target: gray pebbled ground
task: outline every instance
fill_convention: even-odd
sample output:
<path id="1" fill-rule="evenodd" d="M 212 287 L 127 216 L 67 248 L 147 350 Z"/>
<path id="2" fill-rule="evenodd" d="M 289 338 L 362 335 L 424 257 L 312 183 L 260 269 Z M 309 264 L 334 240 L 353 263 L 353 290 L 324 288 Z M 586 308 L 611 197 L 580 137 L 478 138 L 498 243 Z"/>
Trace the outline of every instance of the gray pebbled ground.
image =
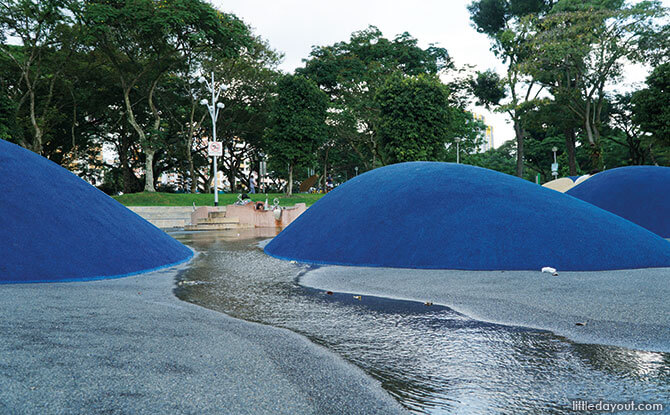
<path id="1" fill-rule="evenodd" d="M 670 268 L 593 272 L 559 272 L 558 276 L 540 272 L 522 271 L 472 271 L 426 270 L 324 266 L 309 271 L 299 279 L 302 285 L 323 290 L 394 298 L 407 300 L 428 301 L 443 305 L 476 319 L 489 322 L 547 330 L 581 343 L 592 343 L 620 346 L 635 349 L 670 353 Z"/>
<path id="2" fill-rule="evenodd" d="M 177 268 L 115 280 L 74 283 L 0 285 L 0 414 L 381 414 L 404 413 L 403 409 L 373 380 L 332 353 L 289 331 L 241 321 L 179 300 L 172 293 Z"/>

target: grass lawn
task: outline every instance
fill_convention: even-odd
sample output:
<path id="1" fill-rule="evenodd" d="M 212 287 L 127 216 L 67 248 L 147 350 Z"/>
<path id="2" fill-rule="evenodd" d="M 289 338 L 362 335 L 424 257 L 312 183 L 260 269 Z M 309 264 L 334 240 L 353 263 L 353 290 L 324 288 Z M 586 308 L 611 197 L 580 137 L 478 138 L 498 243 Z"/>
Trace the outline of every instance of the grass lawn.
<path id="1" fill-rule="evenodd" d="M 192 206 L 194 202 L 196 206 L 213 206 L 214 202 L 214 194 L 190 194 L 156 193 L 145 192 L 141 193 L 126 194 L 119 196 L 113 196 L 114 199 L 126 206 Z M 274 198 L 279 198 L 281 206 L 291 206 L 297 203 L 305 203 L 310 206 L 324 195 L 320 194 L 311 194 L 301 193 L 295 194 L 291 197 L 287 197 L 283 194 L 271 193 L 267 195 L 269 203 L 273 203 Z M 219 194 L 219 205 L 223 206 L 234 203 L 237 199 L 239 193 L 227 193 L 225 194 Z M 248 194 L 253 201 L 265 201 L 266 194 Z"/>

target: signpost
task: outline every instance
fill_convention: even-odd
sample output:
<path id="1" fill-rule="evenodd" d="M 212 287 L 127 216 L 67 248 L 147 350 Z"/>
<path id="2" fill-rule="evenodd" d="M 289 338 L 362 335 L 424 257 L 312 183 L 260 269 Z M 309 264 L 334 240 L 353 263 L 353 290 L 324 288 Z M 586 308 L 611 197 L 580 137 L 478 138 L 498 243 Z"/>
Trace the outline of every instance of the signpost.
<path id="1" fill-rule="evenodd" d="M 213 158 L 214 183 L 214 194 L 215 192 L 214 201 L 214 205 L 218 207 L 218 182 L 217 161 L 217 157 L 221 157 L 223 154 L 222 142 L 213 141 L 208 143 L 208 155 Z"/>
<path id="2" fill-rule="evenodd" d="M 558 177 L 558 170 L 559 166 L 557 162 L 557 157 L 556 153 L 558 150 L 558 148 L 554 146 L 552 149 L 553 154 L 554 158 L 554 163 L 551 164 L 552 175 L 556 180 Z"/>
<path id="3" fill-rule="evenodd" d="M 211 102 L 207 99 L 204 98 L 199 102 L 203 105 L 207 106 L 209 112 L 212 120 L 212 136 L 213 140 L 208 144 L 208 152 L 209 156 L 213 157 L 214 169 L 214 206 L 218 206 L 218 185 L 217 162 L 217 157 L 222 157 L 222 144 L 216 141 L 216 123 L 220 110 L 224 108 L 224 104 L 217 101 L 220 95 L 227 87 L 223 84 L 216 86 L 214 78 L 214 74 L 212 71 L 210 84 L 202 75 L 198 80 L 201 84 L 205 84 L 211 94 Z"/>

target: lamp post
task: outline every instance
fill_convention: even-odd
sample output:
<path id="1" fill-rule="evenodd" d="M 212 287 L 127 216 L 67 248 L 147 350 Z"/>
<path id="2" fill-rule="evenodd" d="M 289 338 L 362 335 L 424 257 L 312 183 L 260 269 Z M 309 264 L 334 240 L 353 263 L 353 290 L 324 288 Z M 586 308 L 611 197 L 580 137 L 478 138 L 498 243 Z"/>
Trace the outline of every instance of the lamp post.
<path id="1" fill-rule="evenodd" d="M 460 138 L 455 138 L 454 140 L 456 144 L 456 163 L 459 164 L 460 162 Z M 450 144 L 445 142 L 444 144 L 445 150 L 449 151 Z"/>
<path id="2" fill-rule="evenodd" d="M 200 104 L 207 106 L 209 112 L 212 120 L 212 134 L 213 142 L 216 142 L 216 123 L 220 110 L 224 108 L 224 104 L 218 101 L 220 94 L 227 88 L 224 84 L 216 85 L 214 79 L 214 74 L 212 71 L 210 83 L 204 76 L 200 76 L 198 80 L 201 84 L 204 84 L 209 92 L 211 92 L 211 102 L 203 98 L 200 102 Z M 218 182 L 217 161 L 217 157 L 215 154 L 213 157 L 214 183 L 215 181 L 214 190 L 214 206 L 218 206 Z"/>
<path id="3" fill-rule="evenodd" d="M 552 177 L 553 175 L 556 180 L 558 176 L 558 172 L 557 153 L 558 149 L 555 145 L 552 149 L 554 161 L 551 167 L 552 173 Z"/>

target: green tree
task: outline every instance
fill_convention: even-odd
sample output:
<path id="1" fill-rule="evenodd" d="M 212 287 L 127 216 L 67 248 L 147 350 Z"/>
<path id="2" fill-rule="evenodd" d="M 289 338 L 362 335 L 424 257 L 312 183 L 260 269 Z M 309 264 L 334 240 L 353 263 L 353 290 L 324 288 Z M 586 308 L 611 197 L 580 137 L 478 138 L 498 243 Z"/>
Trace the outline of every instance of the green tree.
<path id="1" fill-rule="evenodd" d="M 659 150 L 659 153 L 665 156 L 667 160 L 670 160 L 670 62 L 657 66 L 647 78 L 647 87 L 634 93 L 631 100 L 632 104 L 633 120 L 640 125 L 643 131 L 649 135 Z"/>
<path id="2" fill-rule="evenodd" d="M 62 78 L 62 73 L 74 48 L 75 35 L 71 28 L 71 20 L 66 10 L 68 2 L 64 0 L 33 1 L 29 0 L 2 0 L 0 4 L 0 39 L 4 39 L 0 45 L 0 59 L 12 65 L 17 69 L 19 77 L 13 81 L 8 96 L 14 103 L 13 108 L 19 113 L 25 105 L 30 127 L 33 132 L 16 137 L 19 144 L 42 155 L 45 134 L 49 127 L 50 119 L 54 111 L 53 103 L 56 85 Z M 21 44 L 17 46 L 5 44 L 4 40 L 8 36 L 19 39 Z"/>
<path id="3" fill-rule="evenodd" d="M 603 137 L 606 141 L 610 141 L 621 147 L 625 158 L 616 164 L 607 160 L 603 160 L 608 168 L 628 165 L 639 165 L 646 164 L 648 160 L 654 157 L 651 151 L 651 141 L 645 135 L 641 127 L 633 118 L 632 93 L 626 93 L 624 94 L 617 94 L 608 100 L 605 118 L 610 121 L 603 129 Z"/>
<path id="4" fill-rule="evenodd" d="M 337 139 L 333 144 L 344 144 L 358 156 L 362 167 L 366 170 L 385 163 L 378 136 L 380 111 L 374 99 L 378 89 L 383 86 L 387 78 L 395 73 L 399 73 L 409 76 L 424 74 L 435 75 L 453 66 L 446 50 L 432 45 L 424 49 L 418 46 L 418 41 L 406 32 L 391 39 L 386 38 L 378 28 L 371 26 L 364 30 L 354 32 L 348 42 L 339 42 L 330 46 L 314 47 L 304 67 L 295 71 L 313 80 L 329 95 L 333 109 L 329 114 L 329 120 Z"/>
<path id="5" fill-rule="evenodd" d="M 466 164 L 485 168 L 501 172 L 507 174 L 512 175 L 516 175 L 516 164 L 515 160 L 516 148 L 515 149 L 516 143 L 514 140 L 509 140 L 496 149 L 491 149 L 482 153 L 474 153 L 466 154 L 463 159 Z"/>
<path id="6" fill-rule="evenodd" d="M 293 174 L 295 166 L 302 163 L 308 164 L 314 161 L 316 157 L 316 151 L 325 139 L 326 129 L 326 119 L 328 104 L 328 97 L 314 82 L 302 76 L 296 75 L 285 75 L 278 80 L 276 89 L 277 97 L 270 110 L 270 126 L 266 133 L 265 147 L 268 151 L 272 162 L 288 165 L 288 177 L 287 194 L 292 196 L 293 186 Z"/>
<path id="7" fill-rule="evenodd" d="M 526 103 L 537 98 L 542 89 L 535 80 L 524 75 L 521 65 L 527 53 L 526 43 L 528 34 L 527 29 L 521 22 L 522 18 L 530 14 L 546 13 L 553 5 L 553 0 L 476 0 L 468 7 L 474 27 L 481 33 L 488 35 L 492 42 L 492 50 L 507 66 L 507 73 L 497 85 L 493 82 L 497 79 L 491 73 L 478 75 L 475 91 L 479 100 L 488 106 L 497 107 L 497 111 L 507 113 L 512 121 L 515 133 L 517 164 L 517 176 L 522 177 L 524 168 L 524 140 L 526 133 L 523 123 L 524 112 L 527 107 Z M 501 87 L 506 93 L 500 93 Z M 502 101 L 503 96 L 507 96 L 506 100 Z"/>
<path id="8" fill-rule="evenodd" d="M 202 0 L 97 0 L 86 2 L 80 15 L 87 28 L 89 44 L 99 50 L 108 60 L 117 75 L 123 99 L 127 119 L 139 138 L 145 158 L 145 191 L 154 191 L 153 160 L 155 153 L 164 144 L 162 112 L 157 106 L 156 95 L 157 89 L 164 76 L 184 63 L 184 52 L 200 48 L 217 48 L 221 56 L 232 56 L 249 43 L 248 28 L 233 15 L 221 13 Z M 135 95 L 146 101 L 152 117 L 146 125 L 141 124 L 135 114 L 133 99 Z"/>
<path id="9" fill-rule="evenodd" d="M 225 149 L 224 156 L 219 158 L 221 170 L 227 176 L 231 186 L 231 191 L 234 191 L 236 178 L 248 187 L 254 165 L 247 176 L 242 171 L 242 163 L 248 160 L 259 161 L 263 150 L 263 138 L 268 122 L 268 115 L 276 83 L 280 76 L 277 67 L 283 56 L 275 51 L 262 39 L 255 37 L 249 47 L 245 48 L 238 57 L 219 59 L 211 63 L 216 75 L 227 82 L 229 87 L 222 96 L 222 101 L 225 105 L 218 120 L 217 131 Z"/>
<path id="10" fill-rule="evenodd" d="M 527 19 L 528 30 L 532 35 L 526 45 L 528 49 L 523 64 L 524 70 L 550 88 L 557 101 L 566 105 L 580 120 L 592 151 L 594 169 L 602 166 L 600 142 L 607 83 L 621 80 L 624 63 L 630 62 L 642 62 L 646 60 L 641 41 L 646 34 L 659 30 L 655 22 L 666 13 L 658 2 L 643 2 L 630 6 L 622 6 L 623 2 L 618 0 L 579 2 L 571 0 L 561 0 L 553 7 L 552 12 L 538 18 Z"/>
<path id="11" fill-rule="evenodd" d="M 437 160 L 443 158 L 446 144 L 455 138 L 451 127 L 454 120 L 454 112 L 449 104 L 449 89 L 436 78 L 421 75 L 416 77 L 392 77 L 377 92 L 375 99 L 376 103 L 380 110 L 379 125 L 379 137 L 385 161 L 389 163 L 424 160 Z"/>

